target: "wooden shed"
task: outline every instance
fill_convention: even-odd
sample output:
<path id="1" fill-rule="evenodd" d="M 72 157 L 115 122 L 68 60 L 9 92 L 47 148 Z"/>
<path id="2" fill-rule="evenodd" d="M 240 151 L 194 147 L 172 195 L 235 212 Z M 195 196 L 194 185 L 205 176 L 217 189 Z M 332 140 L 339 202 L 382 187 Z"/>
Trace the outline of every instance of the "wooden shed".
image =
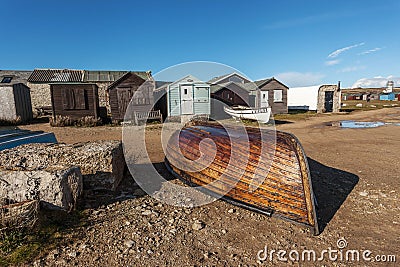
<path id="1" fill-rule="evenodd" d="M 259 89 L 256 92 L 256 107 L 271 107 L 273 114 L 283 114 L 288 113 L 288 93 L 289 87 L 284 84 L 273 77 L 272 78 L 260 80 L 254 82 Z"/>
<path id="2" fill-rule="evenodd" d="M 220 101 L 221 101 L 229 106 L 241 105 L 244 106 L 249 106 L 249 91 L 248 91 L 239 84 L 233 82 L 229 82 L 227 83 L 212 85 L 211 86 L 211 97 Z"/>
<path id="3" fill-rule="evenodd" d="M 116 121 L 120 121 L 124 120 L 124 116 L 132 99 L 132 109 L 135 114 L 131 114 L 135 120 L 136 124 L 140 120 L 147 118 L 154 119 L 161 119 L 161 115 L 159 111 L 155 111 L 153 107 L 154 103 L 153 91 L 155 87 L 154 81 L 145 79 L 134 72 L 128 72 L 109 86 L 108 89 L 109 100 L 112 120 Z"/>
<path id="4" fill-rule="evenodd" d="M 50 85 L 51 95 L 52 110 L 54 119 L 58 115 L 70 117 L 72 119 L 79 119 L 85 117 L 90 116 L 96 119 L 101 118 L 100 113 L 102 113 L 99 107 L 98 88 L 96 84 L 84 83 L 56 83 Z"/>
<path id="5" fill-rule="evenodd" d="M 15 84 L 0 84 L 0 120 L 9 121 L 18 121 L 25 122 L 31 120 L 33 116 L 32 109 L 30 90 L 27 86 L 22 83 Z"/>

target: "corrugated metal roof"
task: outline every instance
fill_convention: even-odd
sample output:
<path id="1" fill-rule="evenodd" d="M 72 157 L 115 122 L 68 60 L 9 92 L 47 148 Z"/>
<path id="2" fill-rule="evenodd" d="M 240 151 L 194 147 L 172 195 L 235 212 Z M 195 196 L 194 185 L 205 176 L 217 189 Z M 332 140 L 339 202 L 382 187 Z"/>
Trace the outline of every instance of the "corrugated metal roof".
<path id="1" fill-rule="evenodd" d="M 43 83 L 64 82 L 81 82 L 83 81 L 83 77 L 84 71 L 80 70 L 60 69 L 35 69 L 32 73 L 28 79 L 28 82 L 37 83 Z"/>
<path id="2" fill-rule="evenodd" d="M 84 73 L 84 81 L 87 82 L 113 82 L 119 79 L 123 76 L 129 72 L 127 71 L 103 71 L 89 70 L 85 70 Z"/>
<path id="3" fill-rule="evenodd" d="M 144 79 L 145 80 L 147 80 L 151 78 L 151 71 L 113 71 L 99 70 L 101 71 L 93 70 L 85 70 L 84 79 L 85 82 L 114 82 L 118 80 L 125 75 L 130 72 L 135 74 Z"/>

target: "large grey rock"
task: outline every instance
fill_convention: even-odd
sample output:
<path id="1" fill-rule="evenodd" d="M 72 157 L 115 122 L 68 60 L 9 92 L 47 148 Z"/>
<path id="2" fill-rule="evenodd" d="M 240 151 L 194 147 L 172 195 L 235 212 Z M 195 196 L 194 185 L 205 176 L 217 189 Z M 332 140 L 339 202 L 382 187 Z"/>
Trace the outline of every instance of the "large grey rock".
<path id="1" fill-rule="evenodd" d="M 6 170 L 0 171 L 0 198 L 10 200 L 14 202 L 20 202 L 28 200 L 40 200 L 49 208 L 55 208 L 69 211 L 74 209 L 83 190 L 82 174 L 78 167 L 69 167 L 65 168 L 60 168 L 52 170 L 38 170 L 32 171 Z"/>
<path id="2" fill-rule="evenodd" d="M 122 180 L 125 166 L 124 156 L 121 141 L 96 141 L 92 142 L 73 144 L 32 144 L 20 146 L 8 150 L 0 151 L 0 169 L 13 170 L 45 170 L 54 166 L 79 166 L 82 173 L 85 185 L 91 188 L 100 188 L 114 190 Z"/>

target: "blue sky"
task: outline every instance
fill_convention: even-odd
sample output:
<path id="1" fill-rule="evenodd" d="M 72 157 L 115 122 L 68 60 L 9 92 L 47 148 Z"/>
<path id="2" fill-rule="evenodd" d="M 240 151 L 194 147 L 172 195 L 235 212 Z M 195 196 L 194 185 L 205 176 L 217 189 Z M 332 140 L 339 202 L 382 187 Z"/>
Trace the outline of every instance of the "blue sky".
<path id="1" fill-rule="evenodd" d="M 2 0 L 2 32 L 0 69 L 67 68 L 82 69 L 151 70 L 156 73 L 172 65 L 190 61 L 210 61 L 223 63 L 237 69 L 252 79 L 257 79 L 274 76 L 291 86 L 302 86 L 341 81 L 344 87 L 352 86 L 358 79 L 361 84 L 384 83 L 388 78 L 394 80 L 400 87 L 400 30 L 400 1 L 221 1 L 103 1 L 30 1 Z"/>

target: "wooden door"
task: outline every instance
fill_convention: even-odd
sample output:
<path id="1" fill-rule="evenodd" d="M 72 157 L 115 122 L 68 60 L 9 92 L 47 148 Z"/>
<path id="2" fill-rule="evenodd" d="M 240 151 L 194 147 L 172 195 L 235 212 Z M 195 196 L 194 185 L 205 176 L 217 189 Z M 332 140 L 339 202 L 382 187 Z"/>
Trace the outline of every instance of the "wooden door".
<path id="1" fill-rule="evenodd" d="M 325 112 L 332 112 L 333 110 L 333 96 L 334 92 L 332 91 L 326 91 L 325 94 Z"/>
<path id="2" fill-rule="evenodd" d="M 130 88 L 117 88 L 118 109 L 119 114 L 122 119 L 124 117 L 128 106 L 132 98 L 133 94 L 133 90 Z"/>
<path id="3" fill-rule="evenodd" d="M 268 95 L 269 91 L 261 91 L 260 95 L 261 97 L 260 107 L 262 108 L 263 107 L 267 107 L 269 106 L 268 101 Z"/>
<path id="4" fill-rule="evenodd" d="M 181 113 L 182 115 L 193 114 L 193 89 L 192 85 L 181 85 L 180 91 L 181 97 Z"/>

